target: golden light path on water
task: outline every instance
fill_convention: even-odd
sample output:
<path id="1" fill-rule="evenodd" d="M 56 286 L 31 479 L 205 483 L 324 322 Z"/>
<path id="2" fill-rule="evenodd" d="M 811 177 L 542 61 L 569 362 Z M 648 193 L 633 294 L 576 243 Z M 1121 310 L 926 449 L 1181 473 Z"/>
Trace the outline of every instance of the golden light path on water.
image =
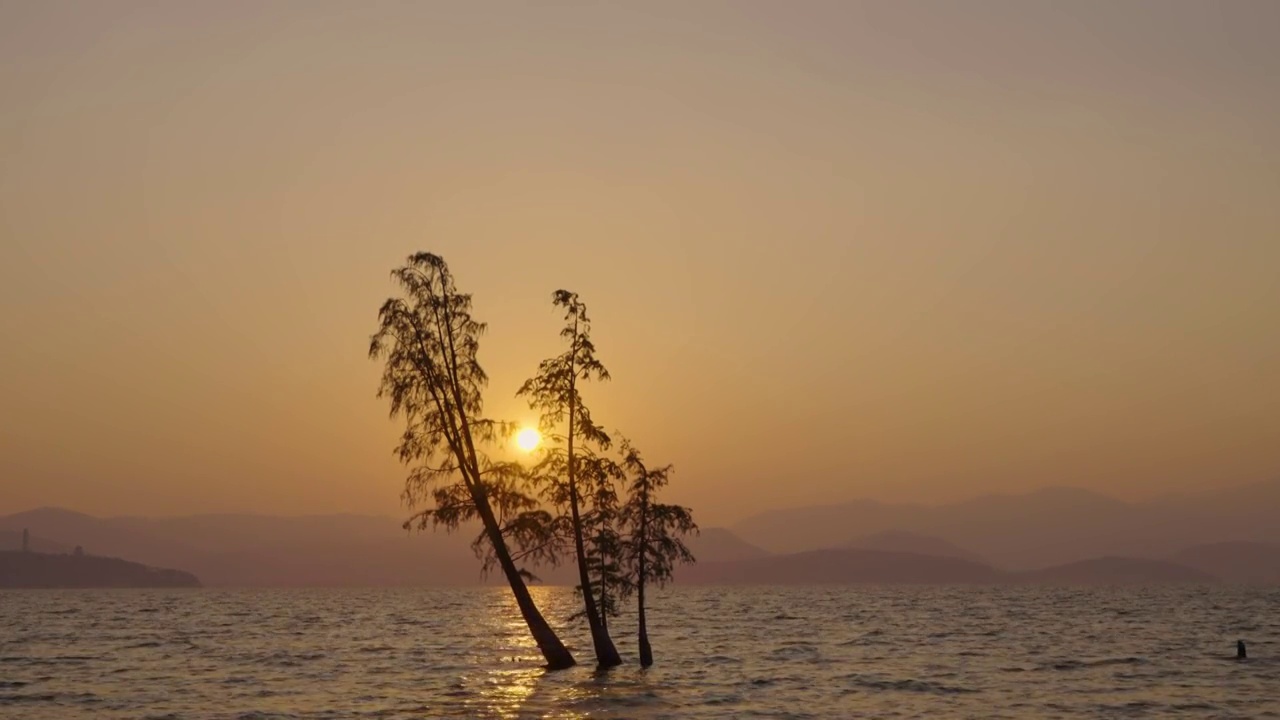
<path id="1" fill-rule="evenodd" d="M 503 600 L 490 605 L 486 624 L 501 640 L 510 667 L 491 668 L 475 675 L 474 687 L 466 688 L 478 691 L 468 704 L 474 708 L 476 717 L 491 717 L 509 720 L 528 716 L 526 709 L 529 704 L 542 705 L 546 703 L 531 703 L 542 689 L 556 692 L 543 687 L 548 671 L 536 665 L 543 659 L 536 644 L 530 635 L 513 597 L 503 592 Z M 547 588 L 531 585 L 530 591 L 536 604 L 550 617 L 570 611 L 560 606 L 564 593 L 549 592 Z M 560 708 L 554 715 L 540 715 L 568 720 L 587 718 L 588 714 Z"/>

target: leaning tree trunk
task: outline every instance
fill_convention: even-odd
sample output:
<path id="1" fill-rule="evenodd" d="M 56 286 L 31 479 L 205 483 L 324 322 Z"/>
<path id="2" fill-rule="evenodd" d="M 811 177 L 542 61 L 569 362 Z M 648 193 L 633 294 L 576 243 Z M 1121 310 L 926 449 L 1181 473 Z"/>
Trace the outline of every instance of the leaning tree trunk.
<path id="1" fill-rule="evenodd" d="M 653 657 L 651 647 L 647 633 L 647 629 L 645 609 L 645 586 L 642 578 L 637 585 L 638 607 L 638 636 L 641 667 L 647 668 L 653 664 Z"/>
<path id="2" fill-rule="evenodd" d="M 476 454 L 467 421 L 463 416 L 461 423 L 461 434 L 466 444 L 466 451 L 456 447 L 455 452 L 461 465 L 470 468 L 474 476 L 468 487 L 473 501 L 500 566 L 508 582 L 523 617 L 550 670 L 566 669 L 577 664 L 572 655 L 547 622 L 535 604 L 524 579 L 511 556 L 500 527 L 481 483 Z M 462 408 L 463 402 L 454 389 L 457 406 Z"/>
<path id="3" fill-rule="evenodd" d="M 550 670 L 566 669 L 575 665 L 576 661 L 537 608 L 525 582 L 514 563 L 488 502 L 477 502 L 486 533 L 492 545 L 500 566 L 511 588 L 523 617 Z"/>
<path id="4" fill-rule="evenodd" d="M 645 587 L 647 575 L 646 563 L 649 540 L 648 495 L 647 490 L 642 497 L 640 513 L 639 551 L 636 558 L 637 562 L 638 638 L 641 667 L 646 668 L 653 664 L 652 652 L 647 633 L 647 626 L 645 608 Z"/>
<path id="5" fill-rule="evenodd" d="M 590 576 L 586 561 L 585 546 L 582 536 L 580 514 L 578 509 L 577 494 L 573 478 L 570 477 L 571 514 L 573 522 L 580 583 L 585 606 L 585 612 L 591 632 L 594 650 L 600 667 L 613 667 L 622 664 L 620 656 L 601 619 L 600 610 L 591 589 Z"/>
<path id="6" fill-rule="evenodd" d="M 570 505 L 579 577 L 584 604 L 598 665 L 603 668 L 618 666 L 622 664 L 620 656 L 604 625 L 601 621 L 600 612 L 591 589 L 590 577 L 586 560 L 582 523 L 579 508 L 579 495 L 577 491 L 573 442 L 575 430 L 576 407 L 571 399 L 568 417 L 568 432 L 566 446 L 567 471 L 570 496 Z M 577 381 L 570 379 L 570 398 L 574 396 Z"/>

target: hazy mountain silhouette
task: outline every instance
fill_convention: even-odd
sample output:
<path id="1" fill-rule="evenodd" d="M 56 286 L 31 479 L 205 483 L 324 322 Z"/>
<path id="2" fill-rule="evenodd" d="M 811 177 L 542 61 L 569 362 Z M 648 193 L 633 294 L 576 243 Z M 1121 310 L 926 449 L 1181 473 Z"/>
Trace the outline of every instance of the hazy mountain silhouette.
<path id="1" fill-rule="evenodd" d="M 196 577 L 184 571 L 150 567 L 123 559 L 76 554 L 53 554 L 36 552 L 4 551 L 0 553 L 0 588 L 143 588 L 166 587 L 198 587 L 200 583 Z"/>
<path id="2" fill-rule="evenodd" d="M 1012 570 L 1044 570 L 1040 577 L 999 577 L 1012 580 L 1106 582 L 1116 574 L 1164 582 L 1160 569 L 1140 564 L 1141 558 L 1172 559 L 1188 569 L 1238 582 L 1274 582 L 1273 544 L 1280 540 L 1280 525 L 1273 517 L 1280 504 L 1280 481 L 1217 492 L 1166 497 L 1149 503 L 1124 503 L 1093 492 L 1068 488 L 1049 488 L 1019 495 L 988 495 L 963 502 L 934 506 L 859 501 L 841 505 L 771 511 L 728 528 L 709 528 L 688 542 L 700 563 L 678 571 L 678 582 L 707 582 L 718 573 L 728 582 L 984 582 L 992 566 Z M 231 514 L 160 518 L 127 517 L 101 518 L 58 508 L 43 508 L 0 518 L 3 547 L 19 548 L 22 529 L 30 529 L 35 549 L 62 550 L 80 545 L 90 554 L 124 558 L 150 566 L 181 568 L 197 575 L 207 586 L 472 585 L 481 582 L 480 567 L 469 546 L 477 531 L 408 533 L 395 518 L 354 515 L 281 517 Z M 547 584 L 577 584 L 571 568 L 531 568 Z M 805 552 L 826 547 L 845 553 L 827 557 Z M 1133 558 L 1131 565 L 1100 561 L 1114 557 Z M 1055 567 L 1087 560 L 1095 564 L 1065 569 Z M 833 559 L 834 564 L 824 572 L 817 557 Z M 905 564 L 897 569 L 876 565 L 891 560 Z M 938 561 L 967 561 L 966 566 Z"/>
<path id="3" fill-rule="evenodd" d="M 1273 517 L 1280 504 L 1280 480 L 1237 488 L 1165 498 L 1147 503 L 1126 503 L 1088 490 L 1054 487 L 1021 494 L 989 495 L 962 502 L 933 506 L 917 504 L 886 504 L 865 500 L 842 504 L 769 511 L 735 524 L 732 529 L 747 541 L 774 552 L 789 552 L 845 545 L 852 533 L 862 536 L 891 531 L 903 531 L 944 538 L 1000 566 L 1013 569 L 1034 569 L 1103 556 L 1166 557 L 1191 545 L 1227 541 L 1280 542 L 1280 525 Z"/>
<path id="4" fill-rule="evenodd" d="M 1120 585 L 1131 584 L 1210 583 L 1218 581 L 1214 575 L 1168 561 L 1117 557 L 1095 558 L 1033 571 L 1004 572 L 985 565 L 958 558 L 902 552 L 856 549 L 828 549 L 739 561 L 703 563 L 683 569 L 679 579 L 681 583 L 740 585 L 843 584 L 985 584 Z"/>
<path id="5" fill-rule="evenodd" d="M 181 537 L 187 546 L 201 550 L 222 552 L 252 550 L 269 547 L 287 550 L 296 547 L 336 547 L 408 537 L 400 521 L 389 517 L 346 514 L 295 516 L 277 516 L 246 514 L 208 514 L 200 515 L 156 518 L 140 517 L 119 517 L 107 519 L 110 524 L 149 536 Z"/>
<path id="6" fill-rule="evenodd" d="M 123 524 L 64 509 L 45 507 L 0 518 L 0 529 L 21 533 L 23 529 L 29 529 L 31 534 L 66 546 L 82 546 L 87 553 L 100 556 L 127 558 L 132 561 L 159 567 L 187 567 L 186 562 L 194 555 L 194 549 L 187 545 L 180 536 L 166 537 L 139 531 Z"/>
<path id="7" fill-rule="evenodd" d="M 956 558 L 862 549 L 828 549 L 728 562 L 702 562 L 682 569 L 678 582 L 696 584 L 762 584 L 969 584 L 998 582 L 1003 576 L 991 567 Z"/>
<path id="8" fill-rule="evenodd" d="M 60 554 L 69 553 L 73 551 L 72 547 L 36 536 L 30 536 L 29 541 L 31 551 L 39 553 Z M 0 551 L 18 551 L 23 549 L 22 530 L 0 530 Z"/>
<path id="9" fill-rule="evenodd" d="M 846 547 L 863 549 L 957 558 L 980 564 L 988 564 L 982 557 L 943 539 L 902 530 L 888 530 L 856 538 L 847 543 Z"/>
<path id="10" fill-rule="evenodd" d="M 277 517 L 250 515 L 207 515 L 167 518 L 100 518 L 57 508 L 43 508 L 0 518 L 0 529 L 19 532 L 28 527 L 32 534 L 66 545 L 81 545 L 90 554 L 119 557 L 154 566 L 183 568 L 195 573 L 208 585 L 336 585 L 473 584 L 481 580 L 478 565 L 468 546 L 470 535 L 446 535 L 442 533 L 407 533 L 395 519 L 347 515 L 296 517 Z"/>
<path id="11" fill-rule="evenodd" d="M 1187 548 L 1174 555 L 1172 559 L 1179 564 L 1214 575 L 1225 581 L 1234 583 L 1267 584 L 1280 583 L 1280 545 L 1245 542 L 1222 542 Z"/>
<path id="12" fill-rule="evenodd" d="M 405 531 L 397 518 L 348 514 L 286 517 L 228 514 L 159 518 L 129 517 L 101 518 L 57 508 L 45 508 L 0 517 L 0 532 L 16 534 L 18 548 L 23 528 L 59 549 L 80 545 L 90 554 L 125 558 L 151 566 L 182 568 L 196 574 L 206 586 L 340 586 L 473 585 L 484 581 L 470 543 L 480 528 L 465 527 L 457 533 Z M 766 555 L 764 551 L 745 543 L 726 529 L 709 528 L 689 543 L 699 558 L 732 560 Z M 573 568 L 531 568 L 543 581 L 549 584 L 577 584 Z"/>
<path id="13" fill-rule="evenodd" d="M 1081 585 L 1104 585 L 1194 583 L 1207 583 L 1216 582 L 1217 578 L 1210 574 L 1175 563 L 1165 561 L 1119 557 L 1102 557 L 1031 571 L 1013 574 L 1010 578 L 1016 581 L 1041 584 Z"/>
<path id="14" fill-rule="evenodd" d="M 182 538 L 192 555 L 188 564 L 210 585 L 352 586 L 369 585 L 463 585 L 481 582 L 480 568 L 468 544 L 479 528 L 450 536 L 442 532 L 410 533 L 402 528 L 400 520 L 387 517 L 344 514 L 282 517 L 257 515 L 223 514 L 164 518 L 114 517 L 103 521 L 141 535 Z"/>
<path id="15" fill-rule="evenodd" d="M 731 531 L 724 528 L 707 528 L 701 530 L 699 534 L 685 539 L 686 544 L 699 562 L 735 561 L 766 557 L 770 553 L 743 540 Z"/>

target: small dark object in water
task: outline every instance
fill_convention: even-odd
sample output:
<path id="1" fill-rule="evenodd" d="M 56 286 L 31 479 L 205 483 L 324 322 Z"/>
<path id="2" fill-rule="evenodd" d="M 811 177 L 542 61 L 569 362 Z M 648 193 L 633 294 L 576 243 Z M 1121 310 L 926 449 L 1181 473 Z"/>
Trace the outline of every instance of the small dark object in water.
<path id="1" fill-rule="evenodd" d="M 1246 646 L 1243 640 L 1238 640 L 1237 645 L 1237 659 L 1247 659 L 1247 655 Z"/>

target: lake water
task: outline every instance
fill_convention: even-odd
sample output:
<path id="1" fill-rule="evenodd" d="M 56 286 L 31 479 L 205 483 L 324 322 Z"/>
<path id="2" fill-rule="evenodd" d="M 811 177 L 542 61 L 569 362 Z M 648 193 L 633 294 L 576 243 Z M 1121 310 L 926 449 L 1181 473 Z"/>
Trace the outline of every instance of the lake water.
<path id="1" fill-rule="evenodd" d="M 589 638 L 581 627 L 561 633 L 585 667 L 546 673 L 504 588 L 393 590 L 0 591 L 0 718 L 62 719 L 95 718 L 761 718 L 946 717 L 1014 718 L 1091 717 L 1280 717 L 1280 589 L 1216 588 L 1111 589 L 822 587 L 818 588 L 677 588 L 658 595 L 650 617 L 657 665 L 645 672 L 631 664 L 600 675 L 591 666 Z M 543 610 L 559 627 L 574 608 L 571 590 L 534 588 Z M 623 616 L 613 631 L 625 658 L 635 662 L 634 618 Z M 1237 638 L 1248 641 L 1250 661 L 1234 660 Z"/>

